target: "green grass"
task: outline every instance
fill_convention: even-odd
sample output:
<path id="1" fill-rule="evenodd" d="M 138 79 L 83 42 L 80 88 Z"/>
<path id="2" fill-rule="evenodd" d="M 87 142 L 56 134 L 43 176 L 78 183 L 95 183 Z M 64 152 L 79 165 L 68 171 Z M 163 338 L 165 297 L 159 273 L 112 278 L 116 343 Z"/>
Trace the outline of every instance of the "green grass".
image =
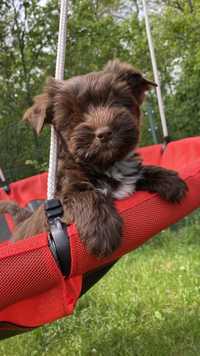
<path id="1" fill-rule="evenodd" d="M 38 329 L 32 332 L 2 341 L 0 345 L 0 356 L 41 356 L 46 355 L 51 356 L 96 355 L 115 356 L 119 355 L 144 356 L 200 356 L 200 253 L 199 244 L 200 234 L 199 213 L 191 218 L 187 218 L 183 223 L 163 232 L 146 245 L 121 259 L 103 279 L 84 296 L 80 299 L 74 315 Z"/>

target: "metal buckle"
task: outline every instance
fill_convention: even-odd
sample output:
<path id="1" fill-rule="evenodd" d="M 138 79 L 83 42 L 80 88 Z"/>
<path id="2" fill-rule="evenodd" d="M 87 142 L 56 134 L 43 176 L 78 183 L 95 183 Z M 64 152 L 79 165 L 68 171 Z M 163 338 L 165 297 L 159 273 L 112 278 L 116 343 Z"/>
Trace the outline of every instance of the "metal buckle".
<path id="1" fill-rule="evenodd" d="M 63 216 L 63 208 L 60 200 L 56 199 L 52 199 L 50 200 L 46 200 L 44 204 L 46 214 L 49 224 L 50 229 L 49 238 L 49 246 L 52 253 L 63 275 L 63 276 L 67 277 L 70 273 L 71 265 L 71 260 L 70 249 L 69 238 L 67 234 L 66 225 L 62 223 L 60 218 Z"/>

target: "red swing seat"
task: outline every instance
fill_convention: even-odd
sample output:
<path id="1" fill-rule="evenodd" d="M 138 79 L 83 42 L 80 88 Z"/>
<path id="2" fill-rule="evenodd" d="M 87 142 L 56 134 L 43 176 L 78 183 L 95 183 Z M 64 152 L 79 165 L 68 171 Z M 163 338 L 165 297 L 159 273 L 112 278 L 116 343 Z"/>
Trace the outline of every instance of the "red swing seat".
<path id="1" fill-rule="evenodd" d="M 110 258 L 98 259 L 93 256 L 89 255 L 81 241 L 74 225 L 68 227 L 71 255 L 71 272 L 69 277 L 64 279 L 49 248 L 48 241 L 48 234 L 44 232 L 36 237 L 31 237 L 14 244 L 8 241 L 4 241 L 0 244 L 0 338 L 34 328 L 72 313 L 83 288 L 84 277 L 88 271 L 94 271 L 108 265 L 126 253 L 135 249 L 163 229 L 176 222 L 200 206 L 200 136 L 169 143 L 163 152 L 162 145 L 150 146 L 139 150 L 146 164 L 154 164 L 177 170 L 188 185 L 189 191 L 182 203 L 173 205 L 161 200 L 158 195 L 144 192 L 137 192 L 131 197 L 122 201 L 116 201 L 116 206 L 124 221 L 124 231 L 122 245 Z M 46 199 L 47 174 L 45 173 L 10 184 L 10 195 L 0 189 L 0 199 L 16 200 L 22 207 L 33 201 Z M 1 240 L 7 240 L 9 236 L 9 230 L 13 228 L 12 218 L 6 215 L 4 223 L 4 235 L 0 236 Z"/>

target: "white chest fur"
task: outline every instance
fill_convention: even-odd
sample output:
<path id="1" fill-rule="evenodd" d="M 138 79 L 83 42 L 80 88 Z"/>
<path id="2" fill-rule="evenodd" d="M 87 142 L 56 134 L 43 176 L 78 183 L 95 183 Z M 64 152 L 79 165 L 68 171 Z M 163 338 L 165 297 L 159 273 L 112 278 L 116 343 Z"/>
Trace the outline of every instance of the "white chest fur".
<path id="1" fill-rule="evenodd" d="M 114 199 L 123 199 L 129 196 L 135 191 L 136 185 L 137 180 L 140 178 L 140 160 L 136 159 L 136 155 L 132 152 L 130 154 L 126 156 L 126 158 L 122 160 L 115 163 L 106 173 L 107 176 L 119 182 L 118 186 L 114 191 L 113 189 L 112 195 Z"/>

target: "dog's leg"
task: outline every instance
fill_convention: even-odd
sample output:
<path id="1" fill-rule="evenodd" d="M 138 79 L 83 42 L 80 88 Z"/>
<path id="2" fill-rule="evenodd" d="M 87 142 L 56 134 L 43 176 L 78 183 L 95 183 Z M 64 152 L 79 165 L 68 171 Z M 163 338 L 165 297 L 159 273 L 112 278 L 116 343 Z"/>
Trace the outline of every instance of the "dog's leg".
<path id="1" fill-rule="evenodd" d="M 11 215 L 16 225 L 20 223 L 28 218 L 32 215 L 32 212 L 29 210 L 25 208 L 21 208 L 18 204 L 12 201 L 0 201 L 0 214 L 3 214 L 7 213 Z"/>
<path id="2" fill-rule="evenodd" d="M 142 190 L 147 191 L 153 193 L 158 193 L 162 199 L 166 200 L 173 203 L 179 203 L 186 194 L 188 189 L 186 184 L 179 176 L 175 171 L 169 170 L 161 167 L 153 166 L 141 166 L 141 178 L 137 181 L 136 186 L 136 190 Z"/>
<path id="3" fill-rule="evenodd" d="M 105 196 L 101 193 L 91 189 L 90 191 L 76 192 L 68 194 L 63 200 L 64 212 L 64 223 L 75 223 L 80 235 L 80 237 L 85 244 L 88 250 L 97 257 L 104 257 L 110 255 L 120 245 L 122 229 L 122 221 L 120 217 L 117 213 L 110 195 Z"/>
<path id="4" fill-rule="evenodd" d="M 0 214 L 4 214 L 6 213 L 11 215 L 13 219 L 16 226 L 12 233 L 11 241 L 15 242 L 15 241 L 27 238 L 28 237 L 33 236 L 48 230 L 48 226 L 44 208 L 42 204 L 35 212 L 31 212 L 31 211 L 25 208 L 21 208 L 18 204 L 12 201 L 0 201 Z"/>

